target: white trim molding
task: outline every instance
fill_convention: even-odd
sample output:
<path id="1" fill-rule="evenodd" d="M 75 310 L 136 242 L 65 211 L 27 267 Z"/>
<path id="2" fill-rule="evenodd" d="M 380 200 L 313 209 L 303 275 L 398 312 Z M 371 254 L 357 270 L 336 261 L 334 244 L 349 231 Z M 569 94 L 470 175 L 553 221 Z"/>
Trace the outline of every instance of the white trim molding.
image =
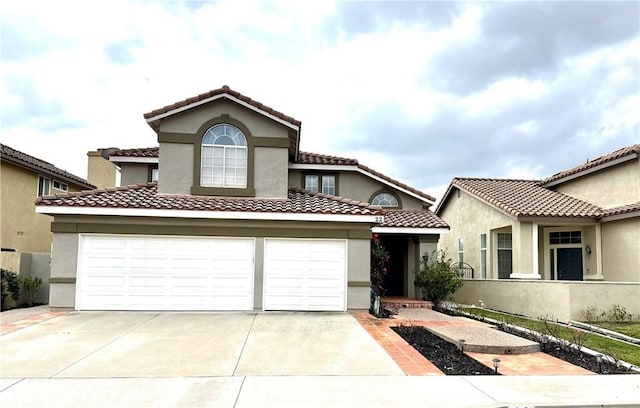
<path id="1" fill-rule="evenodd" d="M 142 157 L 120 156 L 110 156 L 109 161 L 116 163 L 132 163 L 155 164 L 159 164 L 159 158 L 155 157 Z"/>
<path id="2" fill-rule="evenodd" d="M 107 208 L 64 206 L 41 206 L 36 206 L 36 213 L 55 215 L 86 215 L 109 216 L 128 216 L 170 218 L 230 219 L 245 220 L 304 221 L 344 222 L 361 223 L 377 223 L 380 219 L 380 215 L 360 215 L 301 213 L 253 212 L 229 211 L 208 211 L 186 210 L 148 209 L 126 208 Z"/>
<path id="3" fill-rule="evenodd" d="M 420 228 L 398 227 L 372 227 L 372 233 L 383 234 L 414 234 L 419 235 L 442 234 L 447 234 L 450 232 L 449 229 L 443 228 Z"/>

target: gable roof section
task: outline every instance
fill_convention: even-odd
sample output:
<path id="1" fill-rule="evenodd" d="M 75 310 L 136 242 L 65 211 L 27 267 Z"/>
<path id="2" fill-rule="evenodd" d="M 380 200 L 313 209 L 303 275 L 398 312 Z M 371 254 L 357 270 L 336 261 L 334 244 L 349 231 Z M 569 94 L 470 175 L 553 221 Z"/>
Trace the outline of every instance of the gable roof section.
<path id="1" fill-rule="evenodd" d="M 254 219 L 298 219 L 292 215 L 307 215 L 310 220 L 326 220 L 345 221 L 344 217 L 331 216 L 352 216 L 347 219 L 356 222 L 373 222 L 375 217 L 383 214 L 383 210 L 379 207 L 341 197 L 329 196 L 319 193 L 313 193 L 297 188 L 289 189 L 287 199 L 240 198 L 232 197 L 177 195 L 157 194 L 157 183 L 147 183 L 111 189 L 88 191 L 41 197 L 36 200 L 37 212 L 48 214 L 124 215 L 156 216 L 160 217 Z"/>
<path id="2" fill-rule="evenodd" d="M 448 233 L 449 228 L 448 224 L 436 215 L 431 210 L 387 210 L 384 215 L 384 220 L 371 230 L 375 233 L 387 233 L 392 234 L 396 233 L 421 234 L 439 234 Z"/>
<path id="3" fill-rule="evenodd" d="M 587 219 L 598 219 L 603 215 L 603 211 L 600 207 L 559 192 L 542 187 L 540 182 L 535 180 L 494 179 L 482 178 L 454 178 L 437 209 L 435 214 L 439 214 L 451 194 L 453 189 L 457 188 L 474 196 L 489 205 L 518 220 L 525 218 L 564 218 Z"/>
<path id="4" fill-rule="evenodd" d="M 86 180 L 59 168 L 52 164 L 12 148 L 3 144 L 0 144 L 0 159 L 40 174 L 49 176 L 85 189 L 94 189 L 95 187 Z"/>
<path id="5" fill-rule="evenodd" d="M 274 109 L 250 98 L 230 88 L 224 84 L 221 88 L 215 89 L 157 109 L 144 114 L 144 117 L 149 123 L 162 118 L 211 101 L 223 97 L 237 101 L 244 105 L 259 111 L 263 114 L 280 120 L 289 124 L 297 129 L 301 126 L 301 122 Z"/>
<path id="6" fill-rule="evenodd" d="M 618 164 L 625 161 L 637 158 L 640 154 L 640 144 L 637 144 L 622 148 L 610 153 L 599 157 L 586 163 L 558 173 L 543 180 L 541 184 L 545 187 L 550 187 L 575 178 Z"/>
<path id="7" fill-rule="evenodd" d="M 374 170 L 361 164 L 355 159 L 346 158 L 342 157 L 305 152 L 300 151 L 297 164 L 304 165 L 335 166 L 351 166 L 356 168 L 360 172 L 366 175 L 398 189 L 421 200 L 427 202 L 430 206 L 436 199 L 432 196 Z"/>

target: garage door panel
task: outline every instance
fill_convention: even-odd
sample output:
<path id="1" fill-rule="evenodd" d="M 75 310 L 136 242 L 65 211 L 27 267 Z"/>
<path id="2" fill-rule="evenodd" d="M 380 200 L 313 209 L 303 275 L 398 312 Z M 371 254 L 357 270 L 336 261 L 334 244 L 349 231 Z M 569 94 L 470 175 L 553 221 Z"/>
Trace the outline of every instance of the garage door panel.
<path id="1" fill-rule="evenodd" d="M 194 238 L 182 237 L 111 236 L 83 235 L 81 241 L 79 257 L 77 308 L 89 310 L 253 310 L 253 264 L 254 239 L 243 239 L 200 237 Z"/>
<path id="2" fill-rule="evenodd" d="M 268 239 L 265 242 L 265 260 L 264 309 L 269 310 L 311 310 L 340 311 L 345 310 L 346 302 L 346 240 L 314 240 L 294 239 L 290 240 Z"/>

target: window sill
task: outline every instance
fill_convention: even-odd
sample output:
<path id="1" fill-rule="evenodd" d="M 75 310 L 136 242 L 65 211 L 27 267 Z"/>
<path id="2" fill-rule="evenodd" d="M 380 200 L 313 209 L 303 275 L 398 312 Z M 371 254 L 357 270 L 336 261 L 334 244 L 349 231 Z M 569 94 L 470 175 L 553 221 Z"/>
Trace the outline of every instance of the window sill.
<path id="1" fill-rule="evenodd" d="M 191 194 L 195 195 L 214 196 L 244 197 L 255 197 L 255 188 L 232 188 L 210 187 L 192 186 L 191 190 Z"/>

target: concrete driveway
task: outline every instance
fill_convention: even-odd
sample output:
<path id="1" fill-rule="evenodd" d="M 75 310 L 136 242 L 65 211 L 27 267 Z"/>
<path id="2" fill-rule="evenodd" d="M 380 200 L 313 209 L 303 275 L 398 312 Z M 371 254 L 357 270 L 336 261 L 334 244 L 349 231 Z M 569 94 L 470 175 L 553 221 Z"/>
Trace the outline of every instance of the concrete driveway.
<path id="1" fill-rule="evenodd" d="M 405 375 L 393 360 L 358 323 L 351 315 L 344 313 L 177 313 L 127 312 L 73 312 L 0 337 L 0 347 L 2 354 L 0 378 L 90 378 L 236 376 L 269 375 Z"/>

